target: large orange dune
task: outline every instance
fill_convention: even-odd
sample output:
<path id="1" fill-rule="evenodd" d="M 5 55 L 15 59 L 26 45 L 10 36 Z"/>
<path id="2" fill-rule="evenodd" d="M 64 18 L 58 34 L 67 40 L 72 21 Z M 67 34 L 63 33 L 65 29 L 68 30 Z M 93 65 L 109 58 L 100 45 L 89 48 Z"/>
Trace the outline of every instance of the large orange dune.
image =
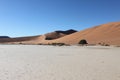
<path id="1" fill-rule="evenodd" d="M 120 45 L 120 22 L 112 22 L 114 23 L 109 23 L 93 27 L 77 32 L 76 32 L 69 34 L 65 34 L 61 33 L 59 34 L 55 32 L 49 33 L 44 35 L 36 36 L 28 37 L 14 38 L 4 39 L 0 39 L 0 43 L 17 43 L 32 44 L 43 44 L 58 43 L 74 44 L 78 44 L 78 42 L 82 39 L 86 39 L 89 44 L 97 44 L 101 43 L 101 44 L 105 43 L 103 44 L 116 45 Z M 46 37 L 49 37 L 53 39 L 51 40 L 46 40 Z"/>
<path id="2" fill-rule="evenodd" d="M 56 40 L 53 41 L 57 42 L 61 42 L 69 44 L 77 44 L 81 39 L 85 39 L 87 40 L 89 44 L 94 44 L 103 43 L 113 45 L 120 45 L 120 22 L 113 22 L 115 23 L 110 23 L 97 26 L 84 30 L 79 32 L 75 33 L 72 34 Z"/>

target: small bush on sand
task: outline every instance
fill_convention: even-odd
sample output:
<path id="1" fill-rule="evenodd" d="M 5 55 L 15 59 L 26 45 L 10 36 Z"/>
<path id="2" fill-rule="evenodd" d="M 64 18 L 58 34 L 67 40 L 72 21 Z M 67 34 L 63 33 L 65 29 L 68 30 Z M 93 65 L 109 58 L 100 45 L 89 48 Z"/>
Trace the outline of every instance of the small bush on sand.
<path id="1" fill-rule="evenodd" d="M 116 45 L 115 47 L 120 47 L 120 45 Z"/>
<path id="2" fill-rule="evenodd" d="M 64 43 L 52 43 L 51 45 L 58 46 L 62 46 L 66 44 Z"/>
<path id="3" fill-rule="evenodd" d="M 83 45 L 88 44 L 86 40 L 85 39 L 81 39 L 83 40 L 80 40 L 79 44 Z"/>
<path id="4" fill-rule="evenodd" d="M 52 40 L 52 38 L 48 37 L 46 37 L 45 40 Z"/>
<path id="5" fill-rule="evenodd" d="M 21 42 L 19 42 L 19 44 L 24 44 Z"/>
<path id="6" fill-rule="evenodd" d="M 104 46 L 111 46 L 109 44 L 105 44 Z"/>
<path id="7" fill-rule="evenodd" d="M 37 44 L 40 45 L 44 45 L 41 43 Z"/>
<path id="8" fill-rule="evenodd" d="M 98 43 L 99 45 L 104 46 L 110 46 L 110 45 L 103 42 L 104 43 Z"/>

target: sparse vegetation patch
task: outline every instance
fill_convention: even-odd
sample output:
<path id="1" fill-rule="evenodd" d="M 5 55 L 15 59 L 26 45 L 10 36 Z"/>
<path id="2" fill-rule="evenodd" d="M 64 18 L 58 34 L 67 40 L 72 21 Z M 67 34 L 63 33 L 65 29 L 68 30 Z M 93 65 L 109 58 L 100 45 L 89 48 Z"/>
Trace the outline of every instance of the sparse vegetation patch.
<path id="1" fill-rule="evenodd" d="M 84 45 L 88 44 L 87 41 L 88 40 L 83 39 L 82 40 L 81 39 L 79 43 L 80 45 Z"/>

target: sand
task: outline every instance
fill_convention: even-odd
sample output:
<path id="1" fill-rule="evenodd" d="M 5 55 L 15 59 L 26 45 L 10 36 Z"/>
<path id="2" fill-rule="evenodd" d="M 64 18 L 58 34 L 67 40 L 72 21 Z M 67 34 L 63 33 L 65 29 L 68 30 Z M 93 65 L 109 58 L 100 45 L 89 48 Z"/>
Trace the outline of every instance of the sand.
<path id="1" fill-rule="evenodd" d="M 109 23 L 93 27 L 80 31 L 66 36 L 64 37 L 62 37 L 58 39 L 54 40 L 54 42 L 60 42 L 68 44 L 78 44 L 79 41 L 83 39 L 86 39 L 89 44 L 97 44 L 101 43 L 101 44 L 105 43 L 103 44 L 116 45 L 120 45 L 120 36 L 119 38 L 120 34 L 120 22 L 115 22 L 113 23 Z"/>
<path id="2" fill-rule="evenodd" d="M 56 46 L 50 46 L 30 45 L 0 45 L 0 80 L 120 80 L 120 48 L 116 47 L 111 47 L 91 46 L 83 47 L 77 46 L 66 46 L 60 47 Z"/>

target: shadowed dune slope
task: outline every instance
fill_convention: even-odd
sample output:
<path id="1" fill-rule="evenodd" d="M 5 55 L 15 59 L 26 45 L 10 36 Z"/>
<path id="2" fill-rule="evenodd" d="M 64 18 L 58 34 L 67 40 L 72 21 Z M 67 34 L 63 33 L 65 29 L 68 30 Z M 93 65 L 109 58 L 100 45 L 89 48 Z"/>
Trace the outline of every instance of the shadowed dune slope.
<path id="1" fill-rule="evenodd" d="M 72 34 L 58 39 L 53 41 L 54 42 L 60 42 L 70 44 L 77 44 L 81 39 L 85 39 L 87 40 L 89 44 L 95 44 L 102 43 L 114 45 L 120 45 L 120 22 L 112 22 L 114 23 L 110 23 L 97 26 L 91 28 L 78 32 Z"/>
<path id="2" fill-rule="evenodd" d="M 64 36 L 77 32 L 76 30 L 70 29 L 71 30 L 61 31 L 57 31 L 45 34 L 45 40 L 50 40 L 57 39 Z"/>
<path id="3" fill-rule="evenodd" d="M 64 37 L 70 34 L 76 33 L 78 31 L 71 29 L 70 30 L 62 31 L 56 31 L 42 35 L 38 37 L 33 40 L 26 41 L 22 41 L 22 43 L 27 44 L 47 44 L 51 43 L 55 42 L 53 41 L 62 37 Z"/>

